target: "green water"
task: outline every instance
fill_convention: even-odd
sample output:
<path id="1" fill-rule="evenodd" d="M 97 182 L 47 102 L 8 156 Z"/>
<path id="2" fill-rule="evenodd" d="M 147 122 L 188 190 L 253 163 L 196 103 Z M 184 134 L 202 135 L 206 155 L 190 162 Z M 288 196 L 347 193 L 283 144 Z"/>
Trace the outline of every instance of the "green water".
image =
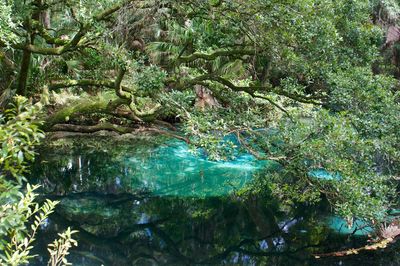
<path id="1" fill-rule="evenodd" d="M 205 155 L 200 152 L 195 156 L 185 143 L 174 140 L 150 137 L 117 142 L 106 138 L 98 139 L 76 139 L 60 142 L 55 145 L 42 147 L 32 173 L 32 179 L 41 184 L 44 197 L 58 199 L 60 203 L 39 234 L 36 261 L 31 265 L 45 265 L 47 260 L 46 244 L 52 241 L 58 232 L 70 226 L 79 231 L 79 248 L 72 250 L 70 261 L 77 265 L 381 265 L 397 265 L 397 253 L 395 247 L 384 254 L 377 252 L 347 258 L 313 259 L 312 254 L 341 250 L 365 244 L 367 232 L 354 228 L 346 229 L 342 220 L 331 215 L 327 207 L 294 206 L 290 209 L 283 208 L 278 200 L 267 194 L 244 197 L 239 193 L 255 179 L 268 175 L 275 167 L 271 162 L 257 160 L 249 154 L 240 154 L 236 160 L 227 162 L 215 162 L 207 160 Z M 365 230 L 367 226 L 359 225 Z"/>

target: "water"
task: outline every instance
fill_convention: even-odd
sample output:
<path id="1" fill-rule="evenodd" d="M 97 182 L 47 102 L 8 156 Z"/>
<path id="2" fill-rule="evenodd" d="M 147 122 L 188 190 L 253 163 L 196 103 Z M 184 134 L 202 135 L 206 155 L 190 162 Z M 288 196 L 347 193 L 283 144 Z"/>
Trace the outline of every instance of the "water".
<path id="1" fill-rule="evenodd" d="M 56 237 L 56 233 L 70 226 L 78 230 L 79 247 L 73 250 L 69 258 L 74 265 L 381 265 L 400 265 L 395 246 L 386 251 L 372 252 L 346 258 L 313 259 L 312 254 L 341 250 L 366 244 L 366 232 L 353 228 L 344 230 L 343 221 L 331 215 L 325 207 L 296 206 L 289 210 L 280 206 L 279 201 L 266 194 L 247 197 L 241 196 L 242 189 L 251 184 L 253 179 L 268 175 L 268 170 L 275 169 L 274 163 L 266 161 L 258 161 L 250 154 L 241 154 L 235 161 L 219 162 L 208 161 L 204 155 L 194 155 L 182 141 L 151 137 L 118 142 L 101 139 L 76 139 L 41 148 L 39 155 L 32 173 L 32 178 L 42 185 L 42 193 L 48 198 L 60 200 L 56 211 L 43 227 L 38 237 L 38 245 L 34 252 L 40 254 L 32 265 L 45 265 L 48 259 L 46 245 Z M 362 224 L 363 231 L 369 229 Z"/>
<path id="2" fill-rule="evenodd" d="M 191 151 L 186 143 L 178 140 L 172 140 L 156 139 L 160 143 L 155 143 L 148 139 L 141 138 L 133 141 L 119 143 L 118 147 L 106 142 L 92 142 L 73 144 L 78 146 L 63 149 L 59 147 L 42 151 L 42 156 L 35 170 L 34 176 L 40 177 L 41 180 L 50 182 L 43 184 L 47 190 L 57 193 L 82 192 L 89 191 L 113 193 L 132 193 L 140 191 L 145 191 L 152 195 L 188 197 L 207 197 L 228 195 L 232 192 L 241 188 L 252 179 L 254 173 L 273 164 L 267 161 L 259 161 L 249 154 L 241 154 L 233 161 L 213 161 L 207 160 L 205 155 L 198 154 L 202 152 Z"/>

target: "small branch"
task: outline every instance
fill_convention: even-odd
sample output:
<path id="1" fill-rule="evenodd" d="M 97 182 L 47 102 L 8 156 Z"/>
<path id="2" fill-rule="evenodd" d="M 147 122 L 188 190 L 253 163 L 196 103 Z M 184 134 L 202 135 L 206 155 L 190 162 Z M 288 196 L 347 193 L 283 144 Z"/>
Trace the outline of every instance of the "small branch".
<path id="1" fill-rule="evenodd" d="M 292 117 L 289 113 L 288 111 L 278 104 L 273 101 L 273 100 L 266 96 L 252 94 L 253 97 L 262 99 L 266 100 L 273 105 L 283 112 L 291 119 L 292 119 Z"/>
<path id="2" fill-rule="evenodd" d="M 177 131 L 177 128 L 173 125 L 171 123 L 159 120 L 156 120 L 152 123 L 156 124 L 160 125 L 159 126 L 167 128 L 172 131 Z"/>
<path id="3" fill-rule="evenodd" d="M 133 1 L 131 0 L 124 0 L 110 8 L 101 12 L 95 16 L 94 15 L 94 20 L 98 22 L 106 19 L 111 15 L 119 10 L 124 6 Z"/>
<path id="4" fill-rule="evenodd" d="M 70 41 L 59 38 L 53 37 L 45 27 L 38 21 L 32 21 L 32 26 L 36 29 L 39 36 L 43 38 L 46 42 L 47 44 L 60 45 L 65 45 Z"/>
<path id="5" fill-rule="evenodd" d="M 181 136 L 169 131 L 156 128 L 142 128 L 136 131 L 137 132 L 150 132 L 157 133 L 171 137 L 184 141 L 189 144 L 190 142 L 190 140 L 189 139 L 182 136 Z"/>
<path id="6" fill-rule="evenodd" d="M 260 160 L 264 159 L 261 155 L 250 147 L 246 142 L 242 140 L 241 135 L 239 131 L 237 131 L 236 134 L 238 140 L 240 144 L 244 146 L 246 150 L 250 152 L 256 159 Z"/>
<path id="7" fill-rule="evenodd" d="M 235 56 L 254 55 L 256 51 L 252 50 L 239 49 L 237 50 L 226 50 L 216 51 L 210 54 L 196 52 L 188 56 L 179 56 L 176 60 L 180 63 L 189 63 L 197 60 L 198 59 L 202 59 L 210 61 L 222 56 Z"/>

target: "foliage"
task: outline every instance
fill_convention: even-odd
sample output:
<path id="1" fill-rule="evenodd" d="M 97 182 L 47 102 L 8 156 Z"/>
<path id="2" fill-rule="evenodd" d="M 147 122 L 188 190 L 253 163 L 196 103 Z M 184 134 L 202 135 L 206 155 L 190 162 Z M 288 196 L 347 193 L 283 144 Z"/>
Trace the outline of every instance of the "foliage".
<path id="1" fill-rule="evenodd" d="M 0 255 L 0 263 L 13 266 L 29 263 L 27 262 L 35 256 L 30 254 L 38 229 L 45 223 L 47 218 L 53 211 L 57 202 L 47 200 L 42 206 L 34 202 L 35 197 L 38 195 L 33 192 L 39 187 L 36 186 L 32 187 L 28 185 L 26 191 L 25 195 L 21 194 L 19 195 L 20 199 L 19 201 L 2 205 L 0 213 L 1 221 L 1 244 L 0 249 L 2 252 Z M 29 230 L 26 227 L 31 218 L 34 221 Z"/>
<path id="2" fill-rule="evenodd" d="M 6 110 L 4 116 L 1 117 L 0 138 L 2 144 L 2 155 L 0 159 L 0 201 L 1 205 L 0 212 L 0 264 L 9 265 L 19 265 L 29 263 L 27 262 L 35 256 L 30 254 L 38 230 L 45 224 L 48 217 L 53 211 L 58 202 L 47 200 L 41 205 L 35 202 L 37 186 L 26 185 L 26 191 L 21 192 L 21 186 L 26 180 L 24 176 L 28 170 L 28 163 L 32 161 L 35 155 L 34 148 L 44 136 L 42 132 L 39 128 L 39 124 L 36 120 L 41 104 L 33 105 L 29 104 L 26 98 L 17 95 L 11 109 Z M 69 247 L 68 242 L 60 242 L 64 247 Z"/>
<path id="3" fill-rule="evenodd" d="M 17 36 L 14 32 L 14 31 L 16 27 L 16 22 L 15 22 L 11 19 L 12 17 L 12 7 L 8 2 L 10 1 L 5 0 L 1 0 L 0 3 L 1 8 L 0 11 L 0 34 L 4 40 L 5 44 L 8 45 L 13 42 L 17 41 Z"/>
<path id="4" fill-rule="evenodd" d="M 397 23 L 400 15 L 400 8 L 398 2 L 393 0 L 374 0 L 376 1 L 371 1 L 371 3 L 373 7 L 376 11 L 377 16 L 379 21 L 383 23 Z"/>
<path id="5" fill-rule="evenodd" d="M 72 234 L 74 234 L 78 232 L 79 231 L 72 230 L 69 228 L 63 233 L 59 234 L 60 238 L 56 240 L 52 243 L 48 245 L 48 250 L 50 254 L 50 259 L 48 265 L 54 266 L 69 265 L 73 265 L 67 261 L 66 256 L 69 255 L 69 249 L 74 246 L 77 246 L 77 240 L 76 242 L 73 238 L 72 240 Z"/>
<path id="6" fill-rule="evenodd" d="M 139 63 L 137 69 L 139 70 L 135 73 L 134 82 L 139 89 L 138 94 L 141 97 L 150 97 L 154 96 L 159 95 L 164 87 L 164 81 L 166 77 L 166 73 L 160 68 L 154 65 L 147 66 L 141 67 Z"/>
<path id="7" fill-rule="evenodd" d="M 186 133 L 190 137 L 192 145 L 205 149 L 209 158 L 216 160 L 228 160 L 233 158 L 238 154 L 235 154 L 237 148 L 241 146 L 246 146 L 246 143 L 250 142 L 249 137 L 256 129 L 263 128 L 266 124 L 266 120 L 262 115 L 262 108 L 245 106 L 236 106 L 235 111 L 222 108 L 215 109 L 211 112 L 192 111 L 190 116 L 185 123 L 184 129 Z M 250 99 L 249 105 L 252 104 Z"/>
<path id="8" fill-rule="evenodd" d="M 196 97 L 194 91 L 181 91 L 173 90 L 169 92 L 160 95 L 161 101 L 164 108 L 163 112 L 161 117 L 177 119 L 181 118 L 186 120 L 192 115 L 188 112 L 192 110 Z"/>
<path id="9" fill-rule="evenodd" d="M 2 152 L 0 160 L 0 166 L 2 170 L 2 175 L 10 175 L 14 177 L 19 184 L 24 180 L 23 176 L 27 170 L 27 163 L 32 161 L 34 158 L 34 148 L 44 136 L 42 132 L 39 128 L 39 124 L 34 122 L 38 114 L 38 106 L 29 105 L 26 98 L 18 96 L 15 99 L 15 103 L 11 106 L 14 108 L 5 111 L 4 115 L 0 115 L 0 141 L 2 144 Z"/>
<path id="10" fill-rule="evenodd" d="M 325 111 L 320 111 L 313 120 L 305 119 L 294 124 L 288 123 L 282 123 L 275 137 L 285 141 L 274 150 L 276 156 L 280 155 L 285 157 L 282 170 L 275 179 L 280 185 L 274 185 L 272 190 L 281 197 L 287 196 L 296 202 L 312 202 L 312 198 L 318 200 L 314 192 L 323 192 L 339 214 L 351 222 L 355 217 L 367 220 L 383 220 L 388 209 L 394 197 L 394 191 L 390 181 L 392 177 L 387 173 L 377 172 L 376 145 L 371 139 L 365 139 L 359 135 L 349 119 L 342 114 L 330 114 Z M 327 180 L 313 176 L 312 171 L 323 169 L 332 175 L 338 175 L 341 177 Z M 270 145 L 275 145 L 271 140 Z"/>
<path id="11" fill-rule="evenodd" d="M 283 185 L 275 185 L 273 190 L 279 195 L 288 195 L 298 201 L 303 201 L 304 191 L 310 190 L 323 192 L 341 216 L 351 221 L 356 217 L 368 220 L 384 220 L 387 211 L 395 200 L 394 179 L 399 175 L 398 162 L 400 157 L 398 152 L 399 106 L 396 93 L 391 92 L 395 83 L 391 79 L 380 76 L 374 76 L 366 69 L 356 69 L 351 73 L 336 74 L 331 78 L 332 90 L 330 104 L 338 111 L 334 112 L 321 109 L 312 109 L 307 112 L 303 111 L 299 112 L 293 120 L 283 119 L 278 125 L 275 135 L 266 140 L 266 148 L 276 156 L 282 156 L 283 170 L 276 179 Z M 323 169 L 331 174 L 341 176 L 330 181 L 316 178 L 309 174 L 318 169 Z"/>

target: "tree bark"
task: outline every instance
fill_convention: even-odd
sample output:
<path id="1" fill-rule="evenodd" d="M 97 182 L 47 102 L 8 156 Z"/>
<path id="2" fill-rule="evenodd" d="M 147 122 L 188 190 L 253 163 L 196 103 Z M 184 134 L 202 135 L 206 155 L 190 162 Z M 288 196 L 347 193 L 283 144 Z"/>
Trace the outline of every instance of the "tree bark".
<path id="1" fill-rule="evenodd" d="M 23 53 L 21 63 L 18 85 L 17 90 L 17 94 L 24 96 L 28 95 L 27 94 L 27 85 L 29 77 L 30 67 L 32 52 L 29 50 L 23 50 Z M 32 25 L 33 21 L 37 21 L 40 19 L 42 11 L 39 9 L 32 13 L 31 17 L 26 20 L 25 26 L 27 30 L 28 34 L 26 41 L 26 45 L 34 45 L 36 34 L 33 29 Z M 41 0 L 36 0 L 35 3 L 37 6 L 41 6 L 44 2 Z"/>
<path id="2" fill-rule="evenodd" d="M 26 96 L 27 92 L 27 82 L 28 82 L 30 66 L 31 58 L 32 53 L 30 51 L 26 50 L 25 50 L 23 52 L 20 70 L 18 84 L 17 90 L 17 94 L 24 96 Z"/>

